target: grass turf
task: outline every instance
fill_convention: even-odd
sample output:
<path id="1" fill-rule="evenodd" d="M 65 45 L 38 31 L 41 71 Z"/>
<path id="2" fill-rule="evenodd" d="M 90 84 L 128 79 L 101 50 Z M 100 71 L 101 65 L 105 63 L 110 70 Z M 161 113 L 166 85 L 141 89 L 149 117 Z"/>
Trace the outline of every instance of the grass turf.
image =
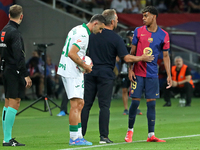
<path id="1" fill-rule="evenodd" d="M 100 145 L 99 142 L 98 118 L 99 110 L 97 100 L 95 102 L 91 110 L 88 125 L 88 129 L 85 138 L 89 141 L 93 142 L 93 146 L 68 146 L 69 138 L 69 127 L 68 116 L 58 117 L 55 115 L 60 112 L 58 108 L 52 109 L 53 116 L 50 116 L 49 112 L 43 112 L 30 108 L 26 110 L 17 116 L 13 128 L 13 137 L 17 137 L 16 140 L 27 145 L 24 147 L 17 147 L 13 149 L 28 150 L 41 150 L 74 149 L 110 149 L 131 149 L 154 150 L 166 150 L 170 149 L 177 150 L 186 150 L 191 149 L 196 150 L 200 150 L 200 100 L 197 98 L 193 98 L 191 107 L 178 107 L 178 99 L 172 99 L 172 107 L 161 107 L 164 103 L 163 99 L 158 99 L 156 105 L 156 118 L 155 135 L 159 138 L 168 138 L 166 143 L 146 143 L 148 129 L 147 128 L 146 107 L 146 103 L 145 99 L 141 99 L 140 108 L 143 114 L 136 117 L 136 121 L 134 129 L 133 142 L 131 143 L 125 143 L 124 138 L 126 134 L 128 123 L 128 116 L 122 115 L 124 109 L 123 104 L 121 99 L 113 99 L 112 101 L 111 108 L 109 138 L 115 142 L 109 145 Z M 22 101 L 19 111 L 21 110 L 30 104 L 32 101 Z M 44 107 L 44 102 L 42 101 L 33 106 L 43 109 Z M 0 132 L 0 141 L 3 141 L 3 134 L 1 129 Z M 0 146 L 0 149 L 10 149 L 13 147 L 6 147 Z M 4 102 L 0 102 L 0 108 L 3 109 Z M 54 100 L 57 104 L 61 104 L 61 100 Z M 198 135 L 193 137 L 180 137 L 183 136 L 188 136 L 190 135 Z M 129 100 L 129 105 L 130 107 L 131 100 Z M 49 102 L 52 107 L 54 105 Z"/>

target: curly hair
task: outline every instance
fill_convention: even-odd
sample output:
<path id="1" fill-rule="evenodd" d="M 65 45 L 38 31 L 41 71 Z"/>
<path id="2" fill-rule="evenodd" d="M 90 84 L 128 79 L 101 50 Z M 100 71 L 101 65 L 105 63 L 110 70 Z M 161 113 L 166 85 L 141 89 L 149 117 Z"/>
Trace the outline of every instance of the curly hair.
<path id="1" fill-rule="evenodd" d="M 153 6 L 146 6 L 142 11 L 142 13 L 148 12 L 154 15 L 156 15 L 157 18 L 158 16 L 158 10 Z"/>

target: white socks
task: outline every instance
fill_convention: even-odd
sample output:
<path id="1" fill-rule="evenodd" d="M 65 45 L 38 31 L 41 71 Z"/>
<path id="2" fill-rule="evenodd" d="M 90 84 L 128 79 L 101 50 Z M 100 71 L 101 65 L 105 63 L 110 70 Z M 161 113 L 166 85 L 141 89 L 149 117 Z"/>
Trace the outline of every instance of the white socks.
<path id="1" fill-rule="evenodd" d="M 128 131 L 132 131 L 133 133 L 134 129 L 132 128 L 128 128 Z"/>
<path id="2" fill-rule="evenodd" d="M 154 132 L 149 132 L 148 134 L 148 138 L 151 138 L 154 134 Z"/>
<path id="3" fill-rule="evenodd" d="M 82 127 L 80 128 L 78 128 L 78 138 L 81 139 L 83 138 L 82 131 Z"/>
<path id="4" fill-rule="evenodd" d="M 78 137 L 78 132 L 74 132 L 70 131 L 70 137 L 73 141 L 77 139 Z"/>

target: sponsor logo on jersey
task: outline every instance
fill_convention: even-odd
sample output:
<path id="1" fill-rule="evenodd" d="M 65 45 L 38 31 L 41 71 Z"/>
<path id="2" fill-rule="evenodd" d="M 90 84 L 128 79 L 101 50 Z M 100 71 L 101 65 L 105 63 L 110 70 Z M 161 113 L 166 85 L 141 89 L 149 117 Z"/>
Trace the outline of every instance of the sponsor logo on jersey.
<path id="1" fill-rule="evenodd" d="M 146 34 L 141 34 L 141 36 L 146 36 Z"/>
<path id="2" fill-rule="evenodd" d="M 154 42 L 153 41 L 153 38 L 150 38 L 149 36 L 148 41 L 150 43 Z"/>
<path id="3" fill-rule="evenodd" d="M 76 43 L 82 42 L 79 38 Z"/>
<path id="4" fill-rule="evenodd" d="M 1 35 L 1 42 L 4 42 L 4 37 L 6 33 L 7 32 L 2 32 Z"/>
<path id="5" fill-rule="evenodd" d="M 4 42 L 4 37 L 1 37 L 1 42 Z"/>
<path id="6" fill-rule="evenodd" d="M 7 32 L 2 32 L 1 36 L 5 36 L 5 33 Z"/>
<path id="7" fill-rule="evenodd" d="M 82 37 L 86 37 L 86 35 L 81 35 Z"/>
<path id="8" fill-rule="evenodd" d="M 143 51 L 143 53 L 149 56 L 151 56 L 153 52 L 153 51 L 150 47 L 146 47 Z"/>
<path id="9" fill-rule="evenodd" d="M 0 43 L 0 47 L 7 47 L 7 45 L 3 43 Z"/>
<path id="10" fill-rule="evenodd" d="M 58 67 L 61 68 L 65 70 L 66 68 L 66 64 L 62 64 L 60 63 Z"/>

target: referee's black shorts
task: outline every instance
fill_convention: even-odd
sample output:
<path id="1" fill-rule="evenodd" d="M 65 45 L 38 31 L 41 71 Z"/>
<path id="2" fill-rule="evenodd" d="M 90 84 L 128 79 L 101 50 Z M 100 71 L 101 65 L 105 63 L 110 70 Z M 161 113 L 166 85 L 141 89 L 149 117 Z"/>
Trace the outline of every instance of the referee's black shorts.
<path id="1" fill-rule="evenodd" d="M 6 67 L 5 68 L 3 72 L 3 81 L 5 92 L 5 98 L 14 98 L 12 99 L 19 98 L 24 98 L 25 94 L 25 81 L 24 77 L 20 76 L 17 72 L 16 70 Z"/>

